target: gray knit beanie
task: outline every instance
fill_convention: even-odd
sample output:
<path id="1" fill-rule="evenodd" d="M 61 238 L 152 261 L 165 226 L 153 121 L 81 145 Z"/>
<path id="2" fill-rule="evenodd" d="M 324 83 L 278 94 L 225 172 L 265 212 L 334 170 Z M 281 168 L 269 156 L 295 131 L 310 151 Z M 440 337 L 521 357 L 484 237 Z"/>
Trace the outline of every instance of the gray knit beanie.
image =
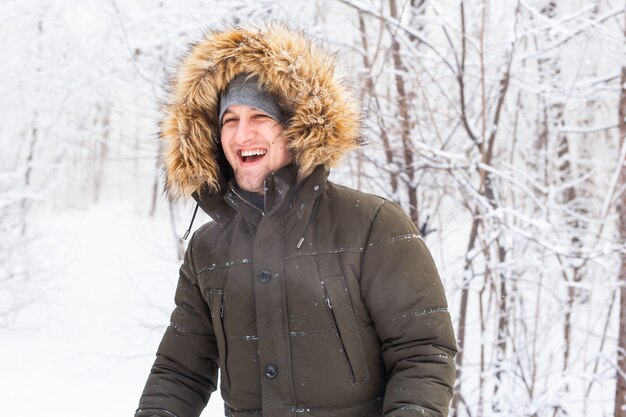
<path id="1" fill-rule="evenodd" d="M 220 99 L 219 119 L 220 125 L 225 112 L 231 105 L 245 105 L 253 107 L 266 113 L 285 127 L 289 117 L 282 111 L 275 96 L 260 88 L 257 76 L 251 76 L 248 74 L 239 74 L 231 81 Z"/>

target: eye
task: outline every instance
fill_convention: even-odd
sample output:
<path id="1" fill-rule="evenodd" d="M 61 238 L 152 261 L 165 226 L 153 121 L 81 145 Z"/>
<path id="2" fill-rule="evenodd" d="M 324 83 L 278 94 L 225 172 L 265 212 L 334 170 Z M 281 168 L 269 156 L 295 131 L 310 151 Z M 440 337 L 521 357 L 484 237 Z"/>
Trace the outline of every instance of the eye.
<path id="1" fill-rule="evenodd" d="M 268 115 L 263 113 L 258 113 L 252 116 L 254 117 L 252 118 L 257 119 L 270 119 L 272 118 Z"/>
<path id="2" fill-rule="evenodd" d="M 234 117 L 226 117 L 228 118 L 224 118 L 222 122 L 222 127 L 233 122 L 237 121 L 238 119 Z"/>

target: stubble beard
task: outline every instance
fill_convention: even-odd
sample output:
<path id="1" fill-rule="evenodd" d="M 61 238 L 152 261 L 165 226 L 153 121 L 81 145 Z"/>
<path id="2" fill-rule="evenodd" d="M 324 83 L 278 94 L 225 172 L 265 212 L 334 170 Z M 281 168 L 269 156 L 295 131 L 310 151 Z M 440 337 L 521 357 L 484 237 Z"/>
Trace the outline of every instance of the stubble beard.
<path id="1" fill-rule="evenodd" d="M 237 184 L 242 190 L 264 194 L 264 181 L 268 174 L 256 175 L 244 174 L 235 172 L 235 179 Z"/>

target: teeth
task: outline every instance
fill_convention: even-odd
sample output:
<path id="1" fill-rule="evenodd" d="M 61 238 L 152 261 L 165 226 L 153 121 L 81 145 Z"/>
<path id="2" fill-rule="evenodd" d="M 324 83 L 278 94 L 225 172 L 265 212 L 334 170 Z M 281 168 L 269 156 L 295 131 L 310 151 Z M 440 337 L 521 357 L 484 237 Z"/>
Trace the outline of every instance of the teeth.
<path id="1" fill-rule="evenodd" d="M 241 151 L 241 155 L 244 157 L 261 155 L 265 155 L 267 152 L 266 150 L 260 149 L 253 149 L 255 150 L 251 150 Z"/>

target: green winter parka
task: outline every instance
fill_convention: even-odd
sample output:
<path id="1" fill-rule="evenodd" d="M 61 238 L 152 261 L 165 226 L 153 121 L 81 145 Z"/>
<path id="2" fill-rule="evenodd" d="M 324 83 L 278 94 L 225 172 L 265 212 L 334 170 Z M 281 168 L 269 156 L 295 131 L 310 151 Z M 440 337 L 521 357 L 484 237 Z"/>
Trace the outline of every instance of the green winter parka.
<path id="1" fill-rule="evenodd" d="M 168 187 L 184 195 L 191 192 L 202 209 L 214 220 L 195 231 L 188 245 L 175 296 L 176 305 L 142 396 L 136 417 L 198 417 L 217 385 L 219 371 L 226 416 L 301 417 L 447 416 L 454 381 L 456 345 L 444 292 L 433 261 L 414 224 L 396 203 L 335 184 L 326 178 L 337 156 L 355 145 L 358 116 L 344 98 L 342 87 L 329 79 L 325 88 L 319 62 L 306 61 L 314 68 L 299 68 L 310 88 L 317 89 L 323 105 L 286 97 L 294 86 L 274 80 L 271 87 L 287 101 L 294 116 L 285 132 L 294 154 L 294 163 L 266 177 L 265 210 L 261 210 L 240 197 L 227 174 L 215 136 L 218 128 L 213 115 L 217 102 L 210 101 L 229 83 L 215 74 L 226 74 L 230 80 L 239 72 L 253 73 L 263 80 L 267 70 L 245 62 L 247 44 L 257 53 L 271 51 L 288 60 L 310 54 L 325 65 L 327 58 L 302 35 L 279 26 L 261 29 L 238 29 L 213 33 L 192 49 L 174 86 L 176 95 L 169 107 L 162 134 Z M 319 127 L 318 120 L 307 119 L 312 110 L 332 126 Z M 224 38 L 233 49 L 225 51 Z M 280 60 L 273 56 L 271 68 Z"/>

